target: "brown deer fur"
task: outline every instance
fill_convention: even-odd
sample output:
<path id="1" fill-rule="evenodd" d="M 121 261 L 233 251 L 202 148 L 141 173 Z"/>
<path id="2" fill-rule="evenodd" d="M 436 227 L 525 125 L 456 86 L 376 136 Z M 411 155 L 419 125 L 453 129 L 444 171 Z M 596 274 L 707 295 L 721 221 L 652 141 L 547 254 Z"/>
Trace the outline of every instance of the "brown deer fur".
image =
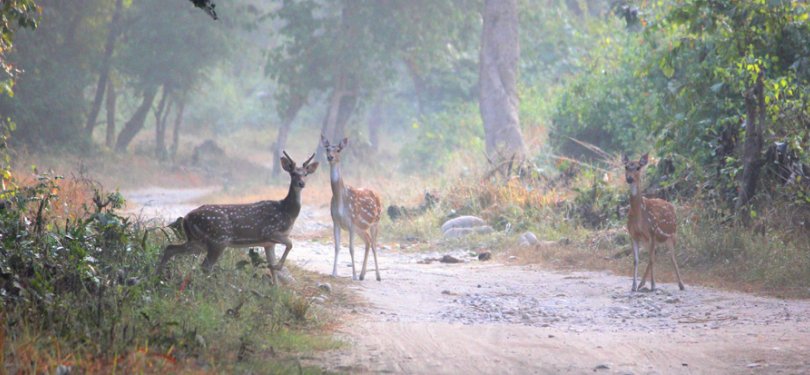
<path id="1" fill-rule="evenodd" d="M 376 255 L 378 227 L 381 216 L 382 208 L 381 202 L 377 194 L 370 190 L 354 188 L 344 185 L 340 172 L 340 153 L 347 145 L 349 139 L 345 138 L 337 145 L 330 145 L 329 141 L 322 135 L 322 143 L 328 160 L 330 164 L 330 177 L 333 196 L 331 202 L 331 214 L 334 228 L 335 250 L 335 256 L 332 276 L 337 277 L 338 256 L 340 247 L 340 234 L 341 228 L 349 232 L 349 249 L 352 265 L 352 278 L 357 279 L 354 264 L 353 237 L 355 232 L 359 234 L 365 244 L 365 254 L 359 279 L 363 281 L 366 271 L 367 261 L 370 248 L 373 253 L 375 265 L 376 279 L 381 280 Z"/>
<path id="2" fill-rule="evenodd" d="M 310 163 L 312 156 L 299 168 L 285 152 L 281 160 L 283 169 L 289 173 L 291 178 L 288 194 L 283 200 L 277 201 L 268 200 L 249 204 L 204 205 L 188 213 L 182 220 L 178 220 L 186 237 L 186 243 L 167 245 L 158 266 L 158 273 L 161 272 L 166 262 L 176 255 L 208 251 L 202 266 L 204 271 L 209 272 L 226 247 L 264 247 L 273 282 L 277 282 L 276 270 L 281 270 L 292 245 L 289 235 L 301 208 L 301 191 L 305 186 L 307 176 L 315 172 L 319 162 Z M 274 249 L 276 244 L 285 244 L 285 250 L 278 264 L 274 265 L 275 258 Z"/>
<path id="3" fill-rule="evenodd" d="M 651 290 L 655 290 L 654 264 L 655 260 L 655 250 L 656 244 L 663 243 L 669 247 L 674 265 L 680 290 L 684 289 L 675 255 L 675 248 L 677 232 L 677 224 L 674 205 L 662 199 L 646 198 L 641 195 L 641 169 L 648 164 L 648 154 L 643 154 L 639 161 L 629 161 L 626 155 L 622 157 L 625 168 L 626 180 L 631 189 L 630 208 L 628 215 L 627 229 L 632 239 L 634 254 L 634 267 L 632 291 L 636 291 L 644 286 L 647 276 L 650 275 Z M 641 244 L 646 244 L 649 249 L 649 263 L 639 285 L 636 284 L 638 271 L 639 249 Z"/>

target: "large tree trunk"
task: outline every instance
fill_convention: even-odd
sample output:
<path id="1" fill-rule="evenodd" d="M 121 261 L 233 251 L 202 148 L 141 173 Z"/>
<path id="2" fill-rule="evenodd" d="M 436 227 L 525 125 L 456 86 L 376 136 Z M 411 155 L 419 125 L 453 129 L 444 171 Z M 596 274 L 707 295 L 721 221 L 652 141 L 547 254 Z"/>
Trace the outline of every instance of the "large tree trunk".
<path id="1" fill-rule="evenodd" d="M 332 132 L 337 122 L 340 104 L 345 93 L 343 89 L 343 76 L 338 78 L 338 83 L 333 90 L 330 96 L 329 103 L 322 125 L 321 134 L 328 138 L 332 138 L 330 141 L 339 142 L 339 140 L 332 137 Z M 323 152 L 319 139 L 318 144 L 316 147 L 316 160 L 321 159 Z"/>
<path id="2" fill-rule="evenodd" d="M 107 81 L 106 112 L 107 125 L 106 132 L 106 146 L 110 149 L 114 147 L 116 126 L 115 122 L 116 108 L 116 95 L 114 81 L 111 77 Z"/>
<path id="3" fill-rule="evenodd" d="M 745 139 L 742 152 L 743 171 L 739 179 L 738 193 L 738 199 L 736 203 L 736 207 L 737 211 L 746 206 L 755 195 L 760 171 L 763 164 L 761 155 L 763 147 L 764 141 L 763 137 L 766 119 L 763 74 L 761 71 L 753 87 L 749 88 L 744 94 L 744 99 L 747 117 L 745 129 Z"/>
<path id="4" fill-rule="evenodd" d="M 142 103 L 135 112 L 119 134 L 115 149 L 119 153 L 124 153 L 131 142 L 137 134 L 144 126 L 146 118 L 156 95 L 158 90 L 158 86 L 151 86 L 144 91 Z"/>
<path id="5" fill-rule="evenodd" d="M 119 21 L 121 17 L 122 0 L 117 0 L 107 36 L 103 58 L 99 72 L 99 77 L 95 95 L 90 112 L 88 115 L 84 130 L 85 134 L 88 138 L 92 137 L 92 133 L 96 125 L 96 121 L 103 101 L 109 75 L 112 55 L 114 50 L 115 41 L 119 32 Z"/>
<path id="6" fill-rule="evenodd" d="M 273 159 L 272 176 L 275 177 L 279 176 L 281 172 L 280 159 L 284 150 L 292 123 L 305 102 L 305 98 L 302 96 L 294 96 L 284 112 L 282 118 L 282 123 L 278 131 L 277 139 L 273 146 Z"/>
<path id="7" fill-rule="evenodd" d="M 485 132 L 486 151 L 490 159 L 498 165 L 506 161 L 513 160 L 518 166 L 525 160 L 527 151 L 521 132 L 518 113 L 519 101 L 517 89 L 517 77 L 519 54 L 517 0 L 486 0 L 483 17 L 482 41 L 479 59 L 479 105 Z"/>
<path id="8" fill-rule="evenodd" d="M 158 105 L 158 107 L 154 113 L 155 119 L 155 157 L 159 160 L 164 160 L 167 153 L 165 143 L 165 127 L 166 115 L 168 115 L 170 104 L 168 103 L 170 90 L 164 85 L 162 95 Z"/>
<path id="9" fill-rule="evenodd" d="M 420 115 L 425 115 L 426 106 L 425 102 L 427 93 L 425 89 L 426 84 L 422 74 L 418 68 L 416 63 L 413 58 L 409 57 L 404 59 L 405 65 L 407 68 L 414 85 L 414 88 L 417 99 L 418 110 Z"/>
<path id="10" fill-rule="evenodd" d="M 336 121 L 332 136 L 333 139 L 343 139 L 346 135 L 346 126 L 356 106 L 357 101 L 357 97 L 353 92 L 342 96 L 338 109 L 338 112 Z"/>
<path id="11" fill-rule="evenodd" d="M 171 159 L 176 161 L 176 157 L 179 146 L 180 129 L 182 124 L 184 114 L 185 104 L 185 94 L 178 100 L 178 104 L 172 135 L 172 144 L 170 149 Z"/>
<path id="12" fill-rule="evenodd" d="M 369 114 L 368 123 L 369 141 L 373 152 L 377 153 L 379 149 L 379 131 L 384 122 L 384 116 L 383 105 L 381 101 L 377 100 L 373 104 Z"/>

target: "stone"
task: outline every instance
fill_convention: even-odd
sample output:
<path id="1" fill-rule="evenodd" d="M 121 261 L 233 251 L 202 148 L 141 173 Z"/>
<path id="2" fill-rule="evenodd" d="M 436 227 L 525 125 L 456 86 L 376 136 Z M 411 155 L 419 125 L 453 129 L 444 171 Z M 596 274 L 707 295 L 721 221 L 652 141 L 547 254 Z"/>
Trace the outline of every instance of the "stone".
<path id="1" fill-rule="evenodd" d="M 492 256 L 491 252 L 483 252 L 478 254 L 478 260 L 481 261 L 487 261 L 491 259 L 492 257 Z"/>
<path id="2" fill-rule="evenodd" d="M 322 283 L 318 283 L 317 286 L 320 290 L 325 291 L 323 292 L 331 293 L 332 289 L 332 287 L 330 283 L 326 282 Z"/>
<path id="3" fill-rule="evenodd" d="M 468 227 L 469 228 L 454 227 L 449 229 L 443 233 L 445 238 L 458 238 L 466 236 L 472 234 L 486 234 L 494 232 L 494 230 L 491 226 L 485 225 L 486 226 Z"/>
<path id="4" fill-rule="evenodd" d="M 463 261 L 450 255 L 444 255 L 439 261 L 442 263 L 462 263 Z"/>
<path id="5" fill-rule="evenodd" d="M 522 246 L 533 246 L 538 244 L 539 242 L 535 234 L 529 231 L 527 231 L 522 234 L 519 239 L 519 245 Z"/>
<path id="6" fill-rule="evenodd" d="M 479 217 L 473 216 L 461 216 L 448 220 L 441 226 L 442 232 L 446 232 L 450 229 L 455 228 L 469 228 L 487 225 L 485 221 Z"/>

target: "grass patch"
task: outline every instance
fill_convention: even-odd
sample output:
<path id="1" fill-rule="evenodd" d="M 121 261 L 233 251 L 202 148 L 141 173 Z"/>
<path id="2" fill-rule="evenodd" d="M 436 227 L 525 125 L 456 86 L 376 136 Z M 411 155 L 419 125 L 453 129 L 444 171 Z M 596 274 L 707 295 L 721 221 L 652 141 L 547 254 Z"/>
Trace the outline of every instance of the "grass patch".
<path id="1" fill-rule="evenodd" d="M 325 334 L 330 321 L 324 307 L 311 305 L 310 301 L 313 291 L 302 286 L 276 287 L 269 283 L 267 269 L 252 266 L 245 252 L 229 251 L 224 254 L 214 273 L 204 274 L 199 270 L 197 257 L 181 257 L 172 262 L 165 278 L 159 279 L 153 272 L 168 233 L 119 215 L 120 195 L 100 192 L 94 183 L 39 176 L 32 185 L 21 184 L 4 193 L 5 207 L 0 214 L 0 300 L 2 304 L 0 330 L 0 373 L 56 373 L 60 367 L 81 373 L 146 372 L 194 373 L 259 371 L 266 373 L 293 372 L 318 373 L 320 369 L 302 367 L 297 358 L 300 354 L 333 348 L 339 345 Z"/>

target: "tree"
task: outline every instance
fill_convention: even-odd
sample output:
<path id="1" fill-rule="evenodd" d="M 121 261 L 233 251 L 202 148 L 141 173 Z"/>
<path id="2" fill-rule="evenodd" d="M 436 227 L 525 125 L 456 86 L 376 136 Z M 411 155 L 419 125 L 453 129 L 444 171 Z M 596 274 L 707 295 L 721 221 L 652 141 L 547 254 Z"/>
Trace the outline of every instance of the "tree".
<path id="1" fill-rule="evenodd" d="M 275 147 L 277 154 L 282 149 L 290 117 L 302 98 L 306 99 L 314 93 L 325 93 L 326 107 L 321 130 L 329 139 L 342 137 L 354 111 L 363 104 L 374 100 L 378 90 L 395 81 L 400 63 L 406 61 L 411 68 L 416 83 L 437 67 L 448 68 L 459 59 L 459 45 L 469 40 L 469 31 L 475 23 L 475 0 L 404 1 L 345 0 L 325 3 L 286 0 L 273 14 L 273 19 L 281 24 L 278 31 L 282 39 L 278 46 L 271 50 L 267 65 L 267 71 L 280 87 L 276 97 L 282 125 Z"/>
<path id="2" fill-rule="evenodd" d="M 0 112 L 12 117 L 19 125 L 14 138 L 15 142 L 25 143 L 35 148 L 52 148 L 69 147 L 84 141 L 82 130 L 85 124 L 85 113 L 88 107 L 84 91 L 94 80 L 94 71 L 102 53 L 109 19 L 115 3 L 102 0 L 87 0 L 79 2 L 69 2 L 53 0 L 41 0 L 36 3 L 43 9 L 36 31 L 20 30 L 15 36 L 15 49 L 7 57 L 20 72 L 15 85 L 14 97 L 0 98 Z M 4 7 L 9 2 L 4 2 L 0 7 Z"/>
<path id="3" fill-rule="evenodd" d="M 121 15 L 123 6 L 123 0 L 116 0 L 115 7 L 109 26 L 109 30 L 106 41 L 102 61 L 99 68 L 99 76 L 95 96 L 89 114 L 88 114 L 84 130 L 87 137 L 91 137 L 96 124 L 96 120 L 101 107 L 105 92 L 108 88 L 108 80 L 110 73 L 111 62 L 116 40 L 120 32 Z"/>
<path id="4" fill-rule="evenodd" d="M 520 54 L 519 41 L 517 0 L 485 0 L 483 16 L 483 25 L 479 63 L 479 107 L 484 126 L 486 150 L 489 158 L 497 165 L 512 160 L 518 165 L 524 162 L 527 155 L 527 150 L 521 133 L 518 110 L 519 101 L 517 87 L 518 62 Z"/>
<path id="5" fill-rule="evenodd" d="M 203 79 L 208 71 L 214 67 L 228 55 L 228 38 L 222 24 L 203 21 L 204 15 L 179 2 L 165 2 L 161 0 L 143 0 L 132 5 L 127 11 L 127 25 L 123 36 L 126 40 L 116 57 L 116 64 L 121 73 L 131 78 L 131 84 L 137 92 L 143 93 L 141 104 L 124 127 L 118 137 L 115 148 L 117 152 L 124 152 L 132 140 L 145 126 L 146 119 L 159 90 L 163 88 L 165 99 L 157 126 L 156 148 L 159 155 L 165 155 L 165 143 L 160 144 L 165 132 L 165 106 L 171 95 L 184 95 Z"/>

